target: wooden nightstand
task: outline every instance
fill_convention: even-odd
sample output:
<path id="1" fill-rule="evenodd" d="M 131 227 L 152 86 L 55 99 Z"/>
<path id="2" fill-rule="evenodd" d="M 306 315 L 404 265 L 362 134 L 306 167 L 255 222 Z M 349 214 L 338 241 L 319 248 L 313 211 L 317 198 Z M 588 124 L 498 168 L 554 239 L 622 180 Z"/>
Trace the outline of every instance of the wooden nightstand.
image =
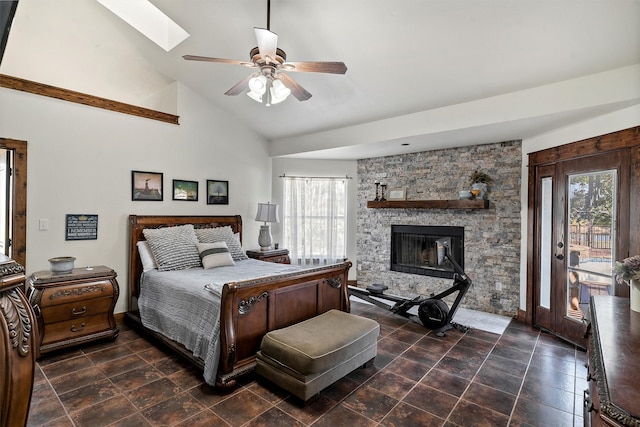
<path id="1" fill-rule="evenodd" d="M 33 273 L 29 279 L 29 300 L 35 312 L 40 333 L 39 341 L 40 353 L 43 353 L 104 338 L 116 338 L 119 332 L 113 313 L 119 294 L 119 288 L 114 270 L 105 266 L 95 266 L 88 268 L 77 268 L 68 273 L 55 273 L 44 271 Z"/>
<path id="2" fill-rule="evenodd" d="M 268 262 L 290 264 L 289 251 L 286 249 L 275 249 L 266 251 L 258 250 L 248 250 L 246 253 L 248 257 Z"/>

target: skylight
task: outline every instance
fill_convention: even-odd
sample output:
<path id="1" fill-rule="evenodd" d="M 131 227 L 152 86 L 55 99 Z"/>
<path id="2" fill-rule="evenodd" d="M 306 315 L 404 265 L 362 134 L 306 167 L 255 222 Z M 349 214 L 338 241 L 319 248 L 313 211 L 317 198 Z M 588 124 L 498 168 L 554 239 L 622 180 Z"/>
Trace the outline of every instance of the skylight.
<path id="1" fill-rule="evenodd" d="M 168 52 L 188 37 L 188 33 L 156 7 L 147 0 L 96 0 L 101 4 L 133 27 L 148 38 Z"/>

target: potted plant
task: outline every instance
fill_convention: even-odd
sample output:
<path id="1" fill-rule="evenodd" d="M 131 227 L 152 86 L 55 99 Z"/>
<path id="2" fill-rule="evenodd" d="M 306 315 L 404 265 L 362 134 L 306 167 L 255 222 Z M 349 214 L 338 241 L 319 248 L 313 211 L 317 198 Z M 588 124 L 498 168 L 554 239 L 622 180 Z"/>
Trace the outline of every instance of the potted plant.
<path id="1" fill-rule="evenodd" d="M 616 281 L 621 284 L 626 282 L 630 287 L 630 307 L 633 311 L 640 312 L 640 255 L 635 256 L 624 259 L 623 262 L 616 261 L 613 271 L 616 277 Z"/>
<path id="2" fill-rule="evenodd" d="M 492 182 L 492 178 L 487 174 L 476 170 L 470 176 L 469 180 L 471 184 L 471 192 L 475 197 L 477 199 L 483 199 L 487 192 L 488 188 L 488 184 Z"/>

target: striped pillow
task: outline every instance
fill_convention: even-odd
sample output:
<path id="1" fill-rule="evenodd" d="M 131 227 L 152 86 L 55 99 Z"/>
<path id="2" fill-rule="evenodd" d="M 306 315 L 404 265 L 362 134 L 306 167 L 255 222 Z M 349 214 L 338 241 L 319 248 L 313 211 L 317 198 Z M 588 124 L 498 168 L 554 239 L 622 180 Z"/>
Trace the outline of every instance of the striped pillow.
<path id="1" fill-rule="evenodd" d="M 235 236 L 231 227 L 229 226 L 224 226 L 220 227 L 196 229 L 195 231 L 197 238 L 200 243 L 210 243 L 222 241 L 226 242 L 229 251 L 234 261 L 248 259 L 248 257 L 242 249 L 239 239 Z"/>
<path id="2" fill-rule="evenodd" d="M 221 242 L 209 243 L 198 243 L 197 246 L 202 264 L 205 269 L 208 269 L 223 266 L 230 266 L 235 264 L 228 250 L 226 242 L 220 241 Z"/>
<path id="3" fill-rule="evenodd" d="M 150 247 L 158 267 L 158 271 L 166 271 L 186 269 L 201 266 L 197 245 L 198 241 L 192 224 L 178 226 L 153 229 L 144 229 L 143 233 Z"/>

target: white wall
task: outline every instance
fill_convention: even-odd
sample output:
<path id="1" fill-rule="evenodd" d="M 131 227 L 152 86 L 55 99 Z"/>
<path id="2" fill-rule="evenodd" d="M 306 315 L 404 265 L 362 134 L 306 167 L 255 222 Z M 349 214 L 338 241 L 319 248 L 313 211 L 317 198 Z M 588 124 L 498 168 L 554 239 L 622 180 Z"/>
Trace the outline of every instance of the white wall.
<path id="1" fill-rule="evenodd" d="M 357 203 L 357 161 L 315 160 L 309 160 L 282 158 L 273 158 L 272 165 L 272 195 L 271 202 L 283 205 L 283 179 L 279 177 L 284 174 L 291 176 L 306 176 L 339 177 L 348 176 L 354 178 L 349 181 L 347 193 L 348 202 L 347 211 L 347 257 L 354 265 L 349 271 L 349 280 L 356 280 L 355 262 L 356 258 L 356 225 Z M 274 242 L 282 242 L 283 235 L 282 230 L 282 223 L 272 224 L 271 228 Z M 257 232 L 253 242 L 257 247 Z"/>
<path id="2" fill-rule="evenodd" d="M 526 307 L 526 283 L 527 257 L 527 241 L 530 236 L 527 220 L 528 194 L 528 154 L 550 148 L 629 128 L 640 125 L 640 105 L 636 105 L 613 113 L 603 115 L 591 120 L 586 121 L 535 137 L 523 140 L 522 147 L 522 173 L 521 204 L 522 208 L 521 215 L 521 231 L 522 235 L 521 252 L 521 269 L 520 298 L 520 307 L 523 311 Z"/>
<path id="3" fill-rule="evenodd" d="M 118 272 L 120 296 L 115 313 L 126 311 L 128 290 L 127 275 L 127 218 L 129 214 L 192 215 L 216 215 L 239 214 L 243 217 L 243 234 L 252 248 L 252 238 L 258 234 L 259 225 L 252 220 L 257 202 L 269 199 L 271 191 L 271 161 L 268 156 L 266 141 L 239 123 L 223 111 L 212 106 L 186 87 L 178 85 L 178 113 L 181 122 L 178 126 L 21 92 L 0 88 L 0 137 L 28 141 L 27 250 L 27 274 L 50 268 L 47 259 L 57 256 L 75 256 L 77 267 L 105 264 Z M 164 202 L 131 201 L 131 170 L 159 172 L 164 174 Z M 99 216 L 98 239 L 86 241 L 65 241 L 65 214 L 95 214 Z M 229 180 L 230 205 L 206 205 L 206 179 Z M 172 179 L 199 181 L 199 202 L 171 201 Z M 49 230 L 38 231 L 38 219 L 49 219 Z"/>

